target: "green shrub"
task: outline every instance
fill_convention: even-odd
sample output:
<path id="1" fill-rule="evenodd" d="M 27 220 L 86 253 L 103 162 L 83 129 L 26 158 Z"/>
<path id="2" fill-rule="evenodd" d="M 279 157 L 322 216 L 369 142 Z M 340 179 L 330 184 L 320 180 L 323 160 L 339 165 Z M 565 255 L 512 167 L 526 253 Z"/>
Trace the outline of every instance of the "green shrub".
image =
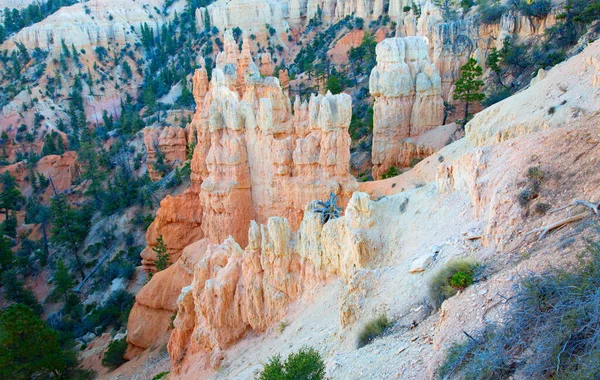
<path id="1" fill-rule="evenodd" d="M 473 284 L 473 278 L 472 274 L 459 271 L 452 276 L 450 280 L 450 284 L 453 288 L 461 290 L 463 290 L 469 286 Z"/>
<path id="2" fill-rule="evenodd" d="M 509 88 L 502 88 L 487 95 L 486 94 L 486 98 L 481 102 L 484 107 L 488 107 L 501 101 L 511 96 L 513 91 Z"/>
<path id="3" fill-rule="evenodd" d="M 376 338 L 380 336 L 389 328 L 393 325 L 393 321 L 389 320 L 386 315 L 382 315 L 367 323 L 361 330 L 358 336 L 358 340 L 357 344 L 358 348 L 360 348 L 372 342 Z"/>
<path id="4" fill-rule="evenodd" d="M 495 24 L 499 23 L 503 14 L 506 12 L 506 7 L 500 4 L 495 4 L 493 5 L 484 5 L 480 6 L 479 10 L 479 14 L 481 22 L 486 25 Z"/>
<path id="5" fill-rule="evenodd" d="M 97 334 L 104 332 L 108 326 L 112 325 L 117 329 L 119 329 L 127 323 L 129 313 L 135 300 L 134 296 L 125 290 L 118 290 L 110 295 L 108 299 L 103 306 L 92 310 L 90 314 L 85 317 L 82 328 L 87 331 L 91 331 Z"/>
<path id="6" fill-rule="evenodd" d="M 543 18 L 547 16 L 550 12 L 552 8 L 551 0 L 536 0 L 532 1 L 528 0 L 522 0 L 518 5 L 518 10 L 524 15 L 530 17 Z"/>
<path id="7" fill-rule="evenodd" d="M 395 166 L 391 166 L 387 171 L 382 174 L 382 179 L 386 179 L 394 177 L 400 175 L 401 173 Z"/>
<path id="8" fill-rule="evenodd" d="M 540 274 L 530 274 L 519 282 L 502 325 L 489 325 L 463 343 L 455 344 L 448 352 L 445 361 L 438 371 L 442 378 L 490 379 L 507 378 L 517 372 L 529 378 L 578 379 L 600 379 L 600 314 L 598 310 L 600 290 L 600 244 L 594 243 L 588 251 L 587 259 L 582 258 L 572 271 L 552 268 Z"/>
<path id="9" fill-rule="evenodd" d="M 309 347 L 304 347 L 297 352 L 290 355 L 285 362 L 281 362 L 281 357 L 277 355 L 271 358 L 268 363 L 264 365 L 263 370 L 258 377 L 259 380 L 295 380 L 299 379 L 308 380 L 320 380 L 325 378 L 325 365 L 318 351 Z"/>
<path id="10" fill-rule="evenodd" d="M 450 262 L 435 275 L 429 285 L 429 296 L 432 303 L 436 309 L 440 307 L 443 301 L 455 295 L 460 290 L 464 289 L 472 284 L 474 280 L 476 270 L 478 269 L 479 265 L 469 260 L 457 260 Z"/>
<path id="11" fill-rule="evenodd" d="M 126 362 L 123 356 L 127 348 L 126 338 L 124 338 L 119 340 L 115 340 L 110 343 L 107 350 L 104 354 L 102 361 L 102 365 L 105 367 L 116 368 L 120 366 Z"/>

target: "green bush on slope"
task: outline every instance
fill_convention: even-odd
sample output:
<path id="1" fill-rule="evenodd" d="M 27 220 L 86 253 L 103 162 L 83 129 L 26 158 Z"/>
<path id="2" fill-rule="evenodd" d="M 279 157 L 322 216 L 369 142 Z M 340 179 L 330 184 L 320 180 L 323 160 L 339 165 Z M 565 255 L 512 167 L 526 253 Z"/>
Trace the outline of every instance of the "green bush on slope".
<path id="1" fill-rule="evenodd" d="M 445 361 L 439 370 L 440 378 L 492 379 L 506 378 L 517 372 L 525 377 L 563 379 L 600 379 L 600 298 L 600 244 L 590 246 L 588 260 L 581 260 L 574 270 L 552 269 L 540 274 L 531 274 L 520 281 L 503 325 L 490 325 L 464 343 L 454 345 L 449 351 Z"/>
<path id="2" fill-rule="evenodd" d="M 262 372 L 258 377 L 259 380 L 295 380 L 299 379 L 308 380 L 320 380 L 325 378 L 325 365 L 318 351 L 309 347 L 304 347 L 297 352 L 292 354 L 282 363 L 281 356 L 277 355 L 271 358 L 267 364 L 265 364 Z"/>

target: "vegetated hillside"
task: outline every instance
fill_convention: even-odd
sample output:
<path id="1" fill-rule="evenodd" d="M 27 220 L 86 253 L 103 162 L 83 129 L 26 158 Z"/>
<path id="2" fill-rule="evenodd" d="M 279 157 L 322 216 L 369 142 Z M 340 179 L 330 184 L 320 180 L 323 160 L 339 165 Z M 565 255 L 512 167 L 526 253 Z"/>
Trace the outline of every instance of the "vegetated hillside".
<path id="1" fill-rule="evenodd" d="M 192 75 L 203 64 L 209 80 L 225 42 L 224 27 L 219 30 L 211 13 L 197 11 L 212 1 L 153 1 L 147 2 L 95 0 L 81 3 L 67 1 L 27 2 L 2 2 L 0 33 L 0 116 L 2 173 L 2 271 L 3 307 L 16 303 L 28 305 L 34 314 L 14 306 L 7 319 L 24 318 L 41 337 L 58 333 L 58 340 L 40 353 L 54 358 L 40 367 L 23 369 L 23 374 L 60 372 L 74 376 L 76 347 L 89 368 L 105 372 L 98 358 L 110 340 L 106 332 L 123 333 L 134 295 L 145 283 L 145 275 L 137 268 L 147 226 L 153 221 L 160 200 L 188 188 L 194 142 L 185 138 L 195 105 Z M 235 25 L 227 26 L 240 47 L 245 31 L 251 52 L 263 75 L 289 79 L 290 95 L 306 99 L 314 92 L 349 93 L 352 97 L 352 175 L 370 180 L 374 104 L 367 83 L 375 61 L 375 44 L 387 37 L 418 33 L 430 37 L 433 62 L 447 73 L 443 78 L 448 122 L 462 118 L 462 103 L 447 97 L 463 59 L 473 53 L 485 69 L 486 106 L 526 87 L 533 73 L 554 65 L 581 50 L 596 35 L 597 2 L 572 1 L 568 9 L 547 7 L 548 2 L 464 3 L 463 10 L 419 1 L 395 15 L 390 7 L 376 17 L 372 14 L 335 16 L 315 5 L 313 14 L 303 14 L 300 23 L 266 25 L 261 21 L 243 30 Z M 168 246 L 156 246 L 161 268 L 170 265 Z M 566 113 L 562 99 L 549 107 L 548 115 Z M 476 49 L 491 35 L 497 48 Z M 105 364 L 117 367 L 123 345 L 114 344 L 116 361 Z M 158 352 L 163 368 L 168 368 L 165 352 Z M 419 160 L 389 173 L 394 175 L 415 165 Z M 453 49 L 434 49 L 435 40 Z M 518 25 L 507 26 L 508 13 Z M 449 37 L 454 29 L 461 38 Z M 462 45 L 467 36 L 473 45 Z M 124 336 L 116 336 L 114 342 L 123 341 Z"/>

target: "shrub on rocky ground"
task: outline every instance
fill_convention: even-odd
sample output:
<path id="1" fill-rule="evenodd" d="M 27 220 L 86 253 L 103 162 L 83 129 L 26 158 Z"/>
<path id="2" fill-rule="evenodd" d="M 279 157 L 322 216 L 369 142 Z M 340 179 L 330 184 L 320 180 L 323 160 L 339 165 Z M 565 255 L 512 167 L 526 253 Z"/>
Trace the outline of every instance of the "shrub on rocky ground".
<path id="1" fill-rule="evenodd" d="M 122 338 L 124 339 L 115 340 L 110 343 L 107 350 L 104 354 L 102 361 L 103 366 L 112 368 L 116 368 L 125 363 L 125 359 L 123 357 L 127 348 L 126 338 Z"/>
<path id="2" fill-rule="evenodd" d="M 372 342 L 376 338 L 380 336 L 389 328 L 393 325 L 393 321 L 389 320 L 386 315 L 380 315 L 380 316 L 367 323 L 361 330 L 358 336 L 358 343 L 357 341 L 358 349 Z"/>
<path id="3" fill-rule="evenodd" d="M 435 275 L 429 285 L 429 296 L 432 303 L 436 309 L 440 307 L 443 301 L 455 295 L 460 290 L 464 289 L 472 284 L 474 280 L 476 271 L 479 267 L 478 263 L 468 260 L 457 260 L 450 262 Z"/>
<path id="4" fill-rule="evenodd" d="M 297 352 L 291 354 L 283 363 L 279 354 L 271 358 L 268 363 L 264 365 L 263 370 L 258 377 L 259 380 L 294 380 L 298 379 L 313 380 L 320 380 L 325 378 L 325 365 L 318 351 L 309 347 L 304 347 Z"/>
<path id="5" fill-rule="evenodd" d="M 485 326 L 483 330 L 471 336 L 463 343 L 457 343 L 449 350 L 445 361 L 438 371 L 442 378 L 467 378 L 488 379 L 507 378 L 518 372 L 522 377 L 564 379 L 600 379 L 600 314 L 598 310 L 600 303 L 600 244 L 594 243 L 573 270 L 552 268 L 540 274 L 531 274 L 523 278 L 517 286 L 515 296 L 511 298 L 510 309 L 503 319 L 504 323 Z"/>

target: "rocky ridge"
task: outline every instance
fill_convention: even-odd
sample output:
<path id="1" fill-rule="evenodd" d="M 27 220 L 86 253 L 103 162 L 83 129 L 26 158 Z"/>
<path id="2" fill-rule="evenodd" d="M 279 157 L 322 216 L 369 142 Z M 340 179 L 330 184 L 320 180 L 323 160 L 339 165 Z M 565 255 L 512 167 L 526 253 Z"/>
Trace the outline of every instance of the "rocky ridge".
<path id="1" fill-rule="evenodd" d="M 351 101 L 348 95 L 325 95 L 313 96 L 308 103 L 295 100 L 293 116 L 289 99 L 276 78 L 261 76 L 256 66 L 243 49 L 239 52 L 231 33 L 226 33 L 224 52 L 220 54 L 209 87 L 204 67 L 195 74 L 195 82 L 200 84 L 195 93 L 197 102 L 203 100 L 190 125 L 190 136 L 197 136 L 192 163 L 191 187 L 180 196 L 164 198 L 155 220 L 147 231 L 147 247 L 142 253 L 142 264 L 151 272 L 157 255 L 153 250 L 158 237 L 162 236 L 173 261 L 177 261 L 186 246 L 202 238 L 217 244 L 231 236 L 241 244 L 246 245 L 248 241 L 248 229 L 252 220 L 263 223 L 268 217 L 278 215 L 288 219 L 291 227 L 296 229 L 300 223 L 306 204 L 315 199 L 325 199 L 331 193 L 337 194 L 344 205 L 356 188 L 356 180 L 349 175 L 349 149 L 350 139 L 347 131 L 351 113 Z M 137 316 L 143 308 L 174 311 L 177 292 L 148 305 L 141 291 L 136 300 L 128 325 L 131 352 L 147 348 L 148 335 L 157 337 L 163 329 Z M 165 290 L 168 286 L 156 285 L 173 277 L 159 274 L 150 281 L 147 287 L 157 286 Z M 242 84 L 238 82 L 238 69 L 247 64 Z"/>

